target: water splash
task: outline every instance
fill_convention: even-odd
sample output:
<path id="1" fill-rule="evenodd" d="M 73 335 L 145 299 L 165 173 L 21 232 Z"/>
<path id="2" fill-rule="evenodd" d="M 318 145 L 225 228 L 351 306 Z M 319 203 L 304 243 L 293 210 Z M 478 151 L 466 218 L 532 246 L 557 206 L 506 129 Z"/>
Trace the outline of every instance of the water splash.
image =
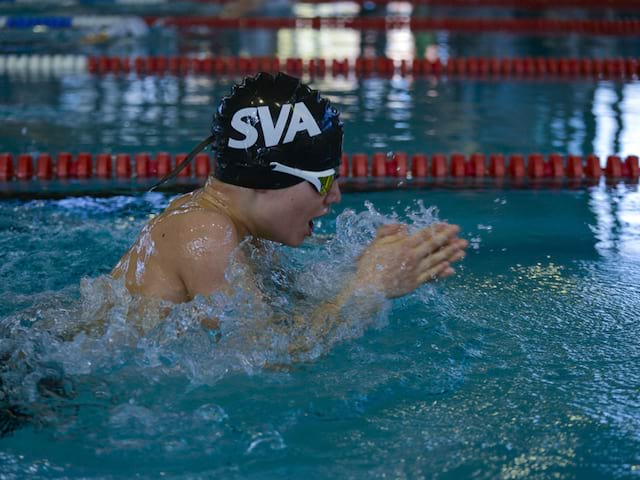
<path id="1" fill-rule="evenodd" d="M 33 306 L 4 318 L 0 324 L 0 403 L 13 409 L 16 422 L 5 427 L 5 433 L 20 426 L 20 421 L 59 422 L 65 407 L 79 400 L 81 385 L 95 385 L 82 394 L 94 402 L 98 398 L 109 400 L 122 384 L 132 381 L 142 393 L 169 382 L 186 380 L 193 388 L 199 385 L 213 385 L 233 373 L 255 375 L 266 369 L 287 367 L 298 361 L 312 361 L 325 354 L 339 343 L 362 336 L 370 328 L 381 328 L 387 324 L 391 305 L 382 294 L 356 294 L 340 311 L 341 321 L 319 332 L 309 321 L 314 310 L 337 295 L 355 270 L 357 258 L 374 237 L 379 226 L 402 221 L 398 213 L 382 214 L 369 201 L 362 212 L 347 209 L 336 218 L 336 233 L 308 243 L 297 250 L 269 242 L 253 243 L 246 241 L 239 246 L 248 263 L 230 262 L 226 272 L 226 281 L 235 287 L 231 293 L 213 293 L 179 305 L 142 298 L 129 293 L 123 282 L 105 275 L 81 279 L 79 300 L 71 299 L 68 291 L 56 300 L 39 298 Z M 437 221 L 437 211 L 418 202 L 403 214 L 410 220 L 409 230 L 414 231 Z M 109 423 L 144 422 L 153 416 L 142 407 L 128 404 L 111 411 Z M 109 207 L 100 202 L 82 199 L 69 203 L 59 202 L 59 208 L 80 208 L 102 212 L 127 210 L 127 199 Z M 255 439 L 253 451 L 264 441 L 279 448 L 276 434 Z M 224 419 L 226 414 L 213 406 L 202 415 Z M 425 292 L 415 294 L 414 301 L 423 301 Z M 144 201 L 155 202 L 156 197 L 148 197 Z"/>

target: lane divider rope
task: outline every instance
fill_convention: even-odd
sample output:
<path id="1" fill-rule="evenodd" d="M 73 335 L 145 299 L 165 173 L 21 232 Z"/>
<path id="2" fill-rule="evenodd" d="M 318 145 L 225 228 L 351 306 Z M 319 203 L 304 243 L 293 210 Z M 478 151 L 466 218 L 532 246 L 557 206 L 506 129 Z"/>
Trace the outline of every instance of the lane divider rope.
<path id="1" fill-rule="evenodd" d="M 283 17 L 228 18 L 205 16 L 145 16 L 144 21 L 150 26 L 169 26 L 180 28 L 205 27 L 215 29 L 260 29 L 333 28 L 363 30 L 384 30 L 409 28 L 414 31 L 433 30 L 484 32 L 506 31 L 512 33 L 574 33 L 600 35 L 627 35 L 640 36 L 640 19 L 624 19 L 614 20 L 527 18 L 512 19 L 466 18 L 383 17 L 319 17 L 307 18 Z M 141 20 L 141 17 L 107 16 L 9 16 L 0 18 L 0 28 L 11 29 L 29 29 L 39 26 L 55 29 L 74 28 L 98 28 L 115 26 L 126 20 Z"/>
<path id="2" fill-rule="evenodd" d="M 149 25 L 165 25 L 180 28 L 205 27 L 212 28 L 256 29 L 311 28 L 315 29 L 332 28 L 363 30 L 384 30 L 409 28 L 414 31 L 429 30 L 484 32 L 507 31 L 513 33 L 574 33 L 604 35 L 640 35 L 640 19 L 610 20 L 572 20 L 550 19 L 497 19 L 475 18 L 365 17 L 325 17 L 303 18 L 226 18 L 198 16 L 182 17 L 144 17 Z"/>
<path id="3" fill-rule="evenodd" d="M 20 75 L 25 74 L 40 74 L 57 75 L 90 73 L 96 75 L 136 73 L 142 75 L 248 75 L 263 71 L 274 73 L 280 71 L 299 76 L 306 74 L 314 77 L 355 75 L 391 77 L 396 74 L 404 76 L 508 77 L 513 79 L 536 78 L 606 78 L 631 79 L 640 77 L 640 58 L 558 58 L 536 57 L 507 58 L 468 57 L 450 58 L 446 61 L 425 59 L 395 60 L 385 57 L 361 57 L 351 61 L 347 59 L 313 59 L 289 58 L 281 60 L 275 57 L 135 57 L 89 57 L 78 55 L 0 55 L 0 74 Z"/>
<path id="4" fill-rule="evenodd" d="M 488 156 L 480 152 L 467 155 L 456 153 L 450 155 L 415 153 L 410 156 L 403 152 L 388 153 L 376 152 L 370 156 L 365 153 L 343 154 L 340 170 L 341 177 L 345 179 L 381 178 L 410 179 L 481 178 L 485 177 L 523 179 L 542 179 L 569 180 L 598 179 L 603 176 L 609 179 L 638 179 L 640 172 L 638 156 L 630 155 L 623 160 L 619 155 L 608 155 L 604 169 L 599 157 L 592 154 L 585 157 L 578 155 L 564 156 L 555 152 L 545 156 L 539 153 L 504 155 L 496 152 Z M 153 156 L 147 153 L 130 154 L 89 153 L 83 152 L 73 155 L 67 152 L 55 154 L 41 153 L 35 157 L 29 153 L 18 154 L 15 162 L 12 153 L 0 153 L 0 181 L 16 181 L 66 179 L 72 178 L 131 179 L 161 178 L 187 158 L 183 152 L 174 156 L 166 152 L 160 152 Z M 213 161 L 207 153 L 199 153 L 193 162 L 180 172 L 179 177 L 206 177 L 211 173 Z"/>
<path id="5" fill-rule="evenodd" d="M 523 9 L 570 8 L 615 9 L 636 10 L 640 8 L 640 4 L 635 0 L 407 0 L 407 3 L 415 6 L 424 5 L 455 7 L 468 7 L 472 8 L 485 7 L 498 7 Z M 189 1 L 185 2 L 170 0 L 65 0 L 65 6 L 81 5 L 86 6 L 129 6 L 133 7 L 191 3 Z M 0 5 L 26 5 L 32 7 L 59 5 L 59 0 L 0 0 Z M 383 6 L 398 0 L 349 0 L 353 3 L 360 4 L 372 4 Z M 336 3 L 343 0 L 298 0 L 297 3 L 316 4 L 327 4 Z M 224 4 L 235 0 L 189 0 L 193 2 L 207 4 Z"/>
<path id="6" fill-rule="evenodd" d="M 500 7 L 524 9 L 565 8 L 599 8 L 639 9 L 640 6 L 636 0 L 407 0 L 407 3 L 415 6 L 420 5 L 427 5 L 453 7 L 468 7 L 472 8 L 485 7 Z M 381 6 L 387 5 L 398 0 L 350 0 L 360 5 L 370 3 Z M 343 0 L 300 0 L 296 3 L 323 4 L 328 4 L 340 2 Z M 194 0 L 195 2 L 202 3 L 222 4 L 234 1 L 235 0 Z"/>

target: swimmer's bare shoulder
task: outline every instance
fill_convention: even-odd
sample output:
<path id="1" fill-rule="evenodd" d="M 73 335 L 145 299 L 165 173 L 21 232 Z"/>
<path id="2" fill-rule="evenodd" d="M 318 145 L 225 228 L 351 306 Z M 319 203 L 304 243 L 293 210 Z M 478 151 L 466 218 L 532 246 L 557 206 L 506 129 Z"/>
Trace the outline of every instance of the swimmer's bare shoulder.
<path id="1" fill-rule="evenodd" d="M 239 241 L 235 226 L 228 216 L 214 209 L 204 208 L 190 195 L 185 195 L 173 201 L 167 209 L 147 224 L 134 244 L 115 267 L 112 273 L 113 278 L 121 278 L 124 274 L 127 288 L 132 293 L 168 300 L 175 303 L 187 301 L 199 294 L 206 295 L 225 287 L 224 274 L 230 255 L 237 246 Z"/>

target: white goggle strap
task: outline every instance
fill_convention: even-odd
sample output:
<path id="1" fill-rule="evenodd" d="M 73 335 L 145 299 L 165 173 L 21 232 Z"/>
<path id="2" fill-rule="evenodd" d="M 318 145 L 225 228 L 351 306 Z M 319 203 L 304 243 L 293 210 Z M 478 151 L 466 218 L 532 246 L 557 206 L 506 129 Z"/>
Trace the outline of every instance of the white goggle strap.
<path id="1" fill-rule="evenodd" d="M 334 168 L 327 169 L 322 171 L 312 171 L 299 169 L 276 162 L 271 162 L 270 167 L 275 171 L 284 173 L 298 177 L 311 183 L 316 188 L 319 193 L 322 189 L 322 185 L 319 178 L 335 175 L 336 172 Z"/>

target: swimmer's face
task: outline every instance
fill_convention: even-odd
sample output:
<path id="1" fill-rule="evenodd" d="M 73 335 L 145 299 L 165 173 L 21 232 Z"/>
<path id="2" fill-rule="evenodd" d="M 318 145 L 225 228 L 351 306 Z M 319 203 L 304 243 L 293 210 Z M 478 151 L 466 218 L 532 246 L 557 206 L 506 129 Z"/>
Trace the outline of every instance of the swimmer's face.
<path id="1" fill-rule="evenodd" d="M 306 237 L 313 234 L 313 220 L 329 213 L 331 206 L 341 201 L 341 192 L 337 181 L 334 181 L 327 195 L 320 195 L 312 185 L 305 181 L 284 189 L 274 190 L 264 192 L 264 201 L 261 206 L 260 236 L 264 238 L 290 246 L 300 246 Z"/>

